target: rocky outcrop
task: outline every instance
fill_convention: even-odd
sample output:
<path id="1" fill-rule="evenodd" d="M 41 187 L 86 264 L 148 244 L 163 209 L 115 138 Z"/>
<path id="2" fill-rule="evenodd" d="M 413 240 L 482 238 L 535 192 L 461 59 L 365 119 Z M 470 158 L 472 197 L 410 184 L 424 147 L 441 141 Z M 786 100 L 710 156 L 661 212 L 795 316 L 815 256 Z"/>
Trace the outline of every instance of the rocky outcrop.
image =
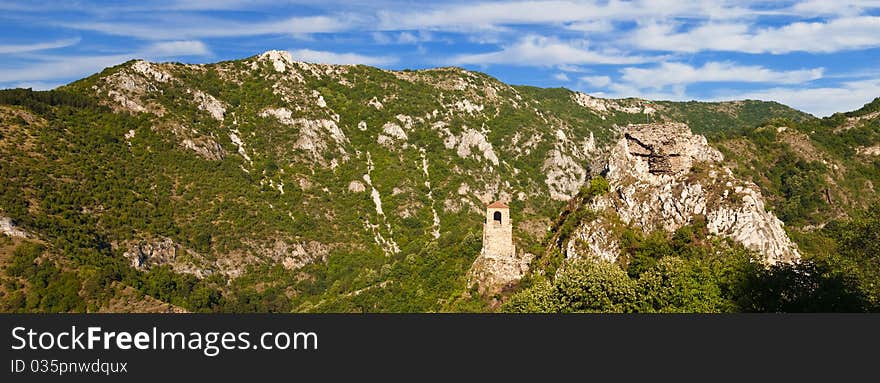
<path id="1" fill-rule="evenodd" d="M 597 114 L 603 119 L 606 119 L 605 115 L 615 111 L 630 114 L 653 114 L 657 111 L 645 101 L 636 99 L 625 100 L 605 99 L 593 97 L 584 93 L 574 91 L 571 95 L 571 99 L 577 104 L 592 111 Z"/>
<path id="2" fill-rule="evenodd" d="M 0 233 L 11 237 L 26 238 L 30 237 L 30 234 L 25 231 L 14 225 L 11 219 L 7 217 L 0 216 Z"/>
<path id="3" fill-rule="evenodd" d="M 546 177 L 545 181 L 551 198 L 557 200 L 567 200 L 573 196 L 584 182 L 586 178 L 586 171 L 577 160 L 557 149 L 550 151 L 547 158 L 542 165 L 542 169 Z"/>
<path id="4" fill-rule="evenodd" d="M 867 156 L 880 156 L 880 145 L 874 145 L 876 146 L 864 147 L 857 147 L 856 149 L 856 153 Z"/>
<path id="5" fill-rule="evenodd" d="M 198 136 L 196 137 L 183 139 L 181 143 L 184 147 L 193 151 L 200 156 L 208 160 L 217 161 L 224 159 L 227 154 L 221 145 L 211 138 L 203 136 Z"/>
<path id="6" fill-rule="evenodd" d="M 123 255 L 131 261 L 132 267 L 143 270 L 149 269 L 152 265 L 158 265 L 170 263 L 176 259 L 179 251 L 179 246 L 170 239 L 166 238 L 161 240 L 151 241 L 139 241 L 129 244 L 128 249 Z"/>
<path id="7" fill-rule="evenodd" d="M 148 270 L 154 267 L 164 265 L 170 265 L 177 272 L 192 274 L 200 278 L 213 274 L 213 270 L 196 264 L 198 256 L 190 250 L 184 248 L 169 238 L 159 238 L 150 240 L 140 240 L 128 241 L 125 245 L 126 250 L 122 255 L 131 262 L 131 266 L 140 270 Z"/>
<path id="8" fill-rule="evenodd" d="M 354 193 L 360 193 L 365 191 L 366 189 L 364 185 L 364 184 L 359 181 L 355 180 L 354 180 L 349 183 L 348 187 L 348 191 Z"/>
<path id="9" fill-rule="evenodd" d="M 611 151 L 605 173 L 610 186 L 610 192 L 593 200 L 589 208 L 598 213 L 598 218 L 582 225 L 575 232 L 565 248 L 567 257 L 595 256 L 612 261 L 617 260 L 618 244 L 611 235 L 614 226 L 619 224 L 635 226 L 647 232 L 658 230 L 673 231 L 692 222 L 698 217 L 704 217 L 710 234 L 729 238 L 762 255 L 767 263 L 796 261 L 800 256 L 796 246 L 788 237 L 780 220 L 765 209 L 763 197 L 756 185 L 736 179 L 730 170 L 722 166 L 723 155 L 708 145 L 704 137 L 692 134 L 686 124 L 669 123 L 661 124 L 630 125 L 623 130 L 624 136 Z"/>
<path id="10" fill-rule="evenodd" d="M 190 90 L 190 92 L 193 96 L 193 99 L 198 109 L 206 112 L 213 118 L 218 121 L 223 121 L 226 111 L 224 104 L 211 95 L 199 90 Z"/>
<path id="11" fill-rule="evenodd" d="M 316 262 L 324 262 L 329 254 L 329 246 L 316 241 L 310 241 L 290 244 L 281 240 L 277 240 L 272 248 L 268 249 L 267 254 L 274 259 L 279 259 L 285 269 L 292 270 L 300 268 L 308 264 Z"/>
<path id="12" fill-rule="evenodd" d="M 324 159 L 328 154 L 330 148 L 335 146 L 335 150 L 343 161 L 348 161 L 348 154 L 344 148 L 349 142 L 346 136 L 334 120 L 326 119 L 316 119 L 294 118 L 294 112 L 286 108 L 268 108 L 259 113 L 261 117 L 272 117 L 282 124 L 298 129 L 298 138 L 292 147 L 306 154 L 308 158 L 324 165 L 328 162 Z"/>
<path id="13" fill-rule="evenodd" d="M 529 266 L 534 256 L 528 253 L 511 256 L 494 256 L 490 254 L 481 253 L 477 258 L 468 272 L 467 279 L 469 287 L 477 286 L 478 292 L 482 295 L 493 295 L 498 293 L 518 282 L 529 270 Z"/>

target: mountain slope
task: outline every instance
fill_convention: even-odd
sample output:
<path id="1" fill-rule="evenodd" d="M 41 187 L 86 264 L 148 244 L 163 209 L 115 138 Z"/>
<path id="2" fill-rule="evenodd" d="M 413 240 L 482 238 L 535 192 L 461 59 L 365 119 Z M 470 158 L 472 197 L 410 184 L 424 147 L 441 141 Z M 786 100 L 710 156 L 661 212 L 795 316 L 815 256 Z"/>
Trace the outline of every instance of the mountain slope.
<path id="1" fill-rule="evenodd" d="M 539 255 L 550 220 L 601 166 L 624 125 L 649 121 L 689 121 L 694 132 L 709 132 L 710 141 L 725 143 L 765 119 L 787 118 L 800 125 L 822 124 L 804 114 L 771 102 L 681 103 L 599 99 L 562 89 L 543 89 L 509 86 L 483 74 L 452 68 L 411 71 L 389 71 L 363 66 L 339 66 L 297 62 L 284 52 L 272 51 L 246 59 L 206 65 L 131 61 L 50 92 L 6 91 L 0 97 L 0 179 L 0 214 L 47 243 L 50 254 L 73 262 L 73 270 L 114 270 L 96 276 L 82 271 L 81 280 L 94 280 L 100 287 L 122 282 L 163 301 L 192 310 L 257 311 L 401 311 L 484 310 L 482 299 L 464 297 L 467 270 L 479 252 L 483 205 L 495 199 L 510 200 L 518 249 Z"/>

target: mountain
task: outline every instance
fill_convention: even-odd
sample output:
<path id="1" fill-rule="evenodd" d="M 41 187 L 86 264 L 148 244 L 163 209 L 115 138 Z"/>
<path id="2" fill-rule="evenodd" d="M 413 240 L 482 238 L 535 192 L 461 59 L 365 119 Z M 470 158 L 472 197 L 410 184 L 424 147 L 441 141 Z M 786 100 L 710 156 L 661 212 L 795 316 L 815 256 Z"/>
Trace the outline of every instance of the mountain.
<path id="1" fill-rule="evenodd" d="M 534 256 L 533 271 L 544 273 L 547 229 L 591 178 L 602 174 L 629 125 L 684 123 L 724 156 L 715 161 L 764 197 L 802 252 L 828 248 L 810 235 L 827 223 L 866 208 L 876 196 L 878 140 L 876 106 L 822 120 L 776 103 L 749 101 L 714 103 L 603 99 L 572 91 L 507 85 L 489 76 L 459 68 L 391 71 L 359 65 L 326 65 L 294 61 L 287 52 L 271 51 L 246 59 L 203 65 L 131 61 L 51 91 L 7 90 L 0 92 L 0 213 L 6 234 L 0 258 L 7 265 L 2 290 L 5 311 L 68 311 L 127 310 L 256 311 L 483 311 L 487 300 L 467 287 L 467 274 L 479 251 L 484 205 L 495 200 L 509 201 L 518 250 Z M 144 302 L 121 308 L 119 301 Z"/>

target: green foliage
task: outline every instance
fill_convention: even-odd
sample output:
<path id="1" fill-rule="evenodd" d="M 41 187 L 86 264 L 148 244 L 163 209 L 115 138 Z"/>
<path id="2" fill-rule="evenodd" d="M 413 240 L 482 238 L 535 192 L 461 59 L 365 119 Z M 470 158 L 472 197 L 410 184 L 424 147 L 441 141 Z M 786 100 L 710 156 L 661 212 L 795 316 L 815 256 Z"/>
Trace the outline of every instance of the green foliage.
<path id="1" fill-rule="evenodd" d="M 880 97 L 878 97 L 866 104 L 861 108 L 855 111 L 844 113 L 843 114 L 848 117 L 852 117 L 863 116 L 871 113 L 880 111 Z"/>
<path id="2" fill-rule="evenodd" d="M 6 275 L 27 281 L 27 288 L 14 291 L 9 295 L 0 300 L 0 307 L 5 312 L 81 312 L 85 310 L 85 302 L 79 293 L 81 282 L 77 275 L 72 272 L 62 271 L 55 263 L 45 259 L 39 259 L 47 248 L 38 244 L 26 242 L 18 246 L 13 252 L 11 261 L 6 269 Z"/>
<path id="3" fill-rule="evenodd" d="M 38 113 L 46 113 L 50 111 L 52 106 L 64 106 L 80 108 L 90 107 L 94 107 L 98 104 L 93 99 L 79 94 L 57 90 L 41 91 L 34 91 L 30 89 L 17 88 L 15 89 L 0 89 L 0 105 L 10 105 L 23 106 Z"/>
<path id="4" fill-rule="evenodd" d="M 763 312 L 862 312 L 870 309 L 867 299 L 858 288 L 857 280 L 831 265 L 823 262 L 806 261 L 796 264 L 779 264 L 765 268 L 757 268 L 742 281 L 742 295 L 738 297 L 742 311 Z"/>
<path id="5" fill-rule="evenodd" d="M 744 101 L 711 103 L 693 101 L 687 102 L 678 102 L 658 101 L 654 103 L 666 109 L 666 113 L 674 120 L 687 123 L 694 133 L 703 135 L 710 139 L 740 136 L 742 132 L 764 123 L 770 119 L 779 118 L 794 121 L 809 121 L 814 119 L 812 116 L 778 103 L 749 100 Z"/>
<path id="6" fill-rule="evenodd" d="M 836 255 L 819 259 L 829 264 L 836 266 L 835 272 L 856 278 L 861 292 L 865 295 L 867 300 L 872 304 L 875 310 L 880 310 L 880 204 L 874 204 L 871 208 L 848 221 L 835 221 L 826 226 L 823 234 L 835 242 Z"/>
<path id="7" fill-rule="evenodd" d="M 259 115 L 266 108 L 291 107 L 295 118 L 330 119 L 323 109 L 293 104 L 280 88 L 294 76 L 278 76 L 269 64 L 257 68 L 235 61 L 193 69 L 176 63 L 163 66 L 177 81 L 153 84 L 157 91 L 145 92 L 143 102 L 163 108 L 163 115 L 115 113 L 100 105 L 112 102 L 91 88 L 128 67 L 130 62 L 53 91 L 39 92 L 21 89 L 0 90 L 0 106 L 41 117 L 31 124 L 16 113 L 9 123 L 22 129 L 0 129 L 0 213 L 46 240 L 46 248 L 20 247 L 6 269 L 4 311 L 91 311 L 113 297 L 115 285 L 131 286 L 148 295 L 193 311 L 274 312 L 305 311 L 485 311 L 485 302 L 467 297 L 465 275 L 480 247 L 481 216 L 443 208 L 442 201 L 459 199 L 457 187 L 498 177 L 519 190 L 530 191 L 545 178 L 543 164 L 554 141 L 547 125 L 571 126 L 568 138 L 579 143 L 593 135 L 600 146 L 613 138 L 613 126 L 649 122 L 655 115 L 609 111 L 603 115 L 574 103 L 569 90 L 498 86 L 498 99 L 519 101 L 485 105 L 484 113 L 450 115 L 445 128 L 457 136 L 466 128 L 485 128 L 502 164 L 489 170 L 478 156 L 463 158 L 450 150 L 429 122 L 417 122 L 408 134 L 413 146 L 389 149 L 375 142 L 380 127 L 402 114 L 418 120 L 435 110 L 447 111 L 456 97 L 474 97 L 473 90 L 500 84 L 484 74 L 466 74 L 473 89 L 444 86 L 466 76 L 457 68 L 407 72 L 408 80 L 378 69 L 361 66 L 347 67 L 342 80 L 301 71 L 304 82 L 286 86 L 289 91 L 319 92 L 336 115 L 332 117 L 352 145 L 345 148 L 348 161 L 332 146 L 320 151 L 318 160 L 296 146 L 303 130 Z M 540 266 L 551 275 L 560 268 L 559 292 L 537 288 L 557 284 L 538 278 L 530 289 L 542 311 L 729 311 L 740 267 L 720 266 L 704 245 L 704 230 L 694 226 L 671 237 L 627 233 L 624 269 L 595 268 L 576 271 L 555 248 Z M 769 117 L 781 117 L 798 131 L 813 131 L 818 146 L 840 158 L 855 159 L 854 146 L 877 141 L 877 124 L 869 122 L 835 134 L 832 124 L 845 120 L 845 115 L 819 121 L 775 103 L 670 103 L 628 99 L 614 101 L 625 107 L 655 106 L 661 117 L 690 122 L 693 131 L 718 138 L 742 136 L 755 143 L 761 155 L 743 159 L 739 170 L 756 168 L 750 176 L 775 198 L 771 204 L 788 223 L 818 223 L 829 214 L 822 198 L 829 169 L 816 161 L 796 160 L 772 129 L 753 128 Z M 219 274 L 200 279 L 162 266 L 146 271 L 134 271 L 120 254 L 127 241 L 169 238 L 208 262 L 227 256 L 261 256 L 279 240 L 289 244 L 313 241 L 329 245 L 329 257 L 294 271 L 270 262 L 251 266 L 231 282 Z M 858 252 L 859 241 L 829 234 L 828 246 L 837 246 L 859 273 L 861 290 L 872 291 L 869 255 Z M 512 201 L 516 223 L 555 215 L 563 203 L 532 193 L 527 201 Z M 381 193 L 385 217 L 378 216 L 369 193 L 349 193 L 346 185 L 367 173 L 364 155 L 369 152 L 374 163 L 371 183 Z M 867 181 L 880 184 L 878 164 L 846 160 L 848 189 L 857 190 Z M 551 235 L 564 242 L 578 225 L 593 218 L 587 209 L 568 208 L 553 225 Z M 214 96 L 227 106 L 227 118 L 219 122 L 193 103 L 193 88 Z M 218 161 L 204 159 L 182 145 L 184 139 L 217 144 L 227 156 Z M 572 204 L 584 204 L 609 190 L 608 183 L 599 176 L 584 186 Z M 537 142 L 528 152 L 505 152 L 515 134 Z M 385 254 L 371 228 L 400 245 L 400 253 Z M 246 142 L 251 161 L 245 160 L 227 137 L 232 129 Z M 540 240 L 517 231 L 519 249 L 540 248 Z M 440 238 L 431 235 L 432 207 L 442 220 Z M 380 111 L 368 105 L 369 99 L 393 95 Z M 586 292 L 577 290 L 590 276 L 599 278 Z M 430 177 L 422 174 L 422 148 L 430 166 Z M 365 131 L 356 128 L 362 120 L 369 126 Z M 338 166 L 319 167 L 321 160 Z"/>
<path id="8" fill-rule="evenodd" d="M 860 250 L 874 251 L 870 246 L 864 246 L 863 240 L 877 242 L 876 231 L 879 220 L 875 217 L 855 222 L 848 233 L 855 233 L 849 240 L 841 238 L 845 248 L 852 246 L 859 255 L 847 254 L 848 264 L 808 260 L 793 264 L 764 265 L 753 260 L 755 255 L 741 247 L 707 237 L 705 225 L 701 220 L 680 229 L 670 236 L 662 231 L 643 235 L 640 231 L 628 229 L 621 234 L 621 265 L 595 259 L 577 260 L 565 263 L 552 281 L 540 280 L 510 298 L 502 309 L 511 312 L 801 312 L 856 312 L 876 310 L 867 291 L 876 287 L 876 269 L 864 264 L 877 265 L 876 252 L 869 255 Z M 861 270 L 864 274 L 859 278 L 853 269 Z"/>
<path id="9" fill-rule="evenodd" d="M 610 187 L 608 181 L 604 177 L 600 176 L 596 176 L 591 178 L 588 184 L 581 188 L 579 191 L 578 197 L 582 198 L 584 201 L 588 201 L 597 196 L 606 194 L 609 190 Z"/>
<path id="10" fill-rule="evenodd" d="M 513 296 L 504 306 L 504 310 L 510 312 L 526 312 L 543 313 L 560 312 L 564 313 L 577 312 L 635 312 L 638 298 L 638 286 L 618 266 L 605 262 L 589 260 L 579 260 L 566 265 L 552 282 L 542 282 Z"/>
<path id="11" fill-rule="evenodd" d="M 579 191 L 574 198 L 570 201 L 568 207 L 559 215 L 547 235 L 555 238 L 555 243 L 557 247 L 562 246 L 570 237 L 574 230 L 584 222 L 593 219 L 595 214 L 593 211 L 584 207 L 588 203 L 597 196 L 605 194 L 609 191 L 609 183 L 601 176 L 594 176 L 588 183 L 581 187 Z"/>
<path id="12" fill-rule="evenodd" d="M 719 275 L 720 271 L 712 268 L 705 262 L 697 260 L 688 260 L 671 256 L 660 259 L 656 264 L 639 275 L 638 279 L 641 295 L 639 312 L 727 312 L 737 309 L 730 298 L 725 296 L 724 291 L 727 287 Z"/>

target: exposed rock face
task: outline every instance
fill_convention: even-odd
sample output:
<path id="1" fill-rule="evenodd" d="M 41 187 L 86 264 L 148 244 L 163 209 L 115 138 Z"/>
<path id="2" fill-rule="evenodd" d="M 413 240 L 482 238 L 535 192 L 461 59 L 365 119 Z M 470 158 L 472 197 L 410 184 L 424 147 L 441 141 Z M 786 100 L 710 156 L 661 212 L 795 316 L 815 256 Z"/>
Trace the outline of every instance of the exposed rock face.
<path id="1" fill-rule="evenodd" d="M 271 50 L 266 52 L 265 52 L 259 56 L 259 59 L 271 62 L 273 67 L 275 71 L 280 73 L 284 73 L 288 66 L 289 66 L 294 62 L 289 52 L 285 51 L 277 50 Z"/>
<path id="2" fill-rule="evenodd" d="M 481 255 L 477 257 L 468 274 L 468 287 L 476 285 L 480 294 L 487 295 L 493 295 L 499 293 L 505 288 L 519 281 L 529 270 L 529 265 L 534 257 L 532 254 L 527 253 L 520 256 L 508 257 L 492 257 Z"/>
<path id="3" fill-rule="evenodd" d="M 281 259 L 281 263 L 287 270 L 293 270 L 314 262 L 324 262 L 329 254 L 329 246 L 316 241 L 309 241 L 302 243 L 289 244 L 280 240 L 275 242 L 274 246 L 269 252 L 271 257 Z"/>
<path id="4" fill-rule="evenodd" d="M 0 232 L 6 235 L 11 237 L 28 238 L 30 235 L 25 231 L 19 228 L 13 224 L 11 219 L 7 217 L 0 216 Z"/>
<path id="5" fill-rule="evenodd" d="M 594 111 L 600 115 L 604 120 L 606 114 L 616 111 L 629 114 L 652 114 L 656 112 L 654 108 L 646 104 L 641 100 L 619 100 L 598 98 L 579 92 L 575 92 L 570 96 L 574 102 L 583 107 Z"/>
<path id="6" fill-rule="evenodd" d="M 224 159 L 227 153 L 220 144 L 213 139 L 202 136 L 191 138 L 187 138 L 180 142 L 186 148 L 195 151 L 200 156 L 208 160 L 217 161 Z"/>
<path id="7" fill-rule="evenodd" d="M 799 259 L 800 255 L 794 243 L 788 238 L 779 219 L 765 210 L 763 199 L 757 185 L 737 180 L 728 169 L 721 165 L 722 154 L 708 145 L 704 137 L 692 134 L 685 124 L 660 124 L 632 125 L 624 129 L 624 136 L 611 151 L 607 166 L 606 177 L 610 186 L 610 193 L 595 199 L 589 208 L 598 213 L 598 218 L 579 227 L 566 247 L 567 257 L 577 257 L 589 254 L 614 261 L 619 253 L 617 241 L 610 234 L 617 218 L 624 224 L 638 227 L 647 232 L 655 230 L 673 231 L 692 222 L 699 216 L 704 216 L 710 234 L 730 238 L 763 255 L 768 263 L 789 262 Z"/>
<path id="8" fill-rule="evenodd" d="M 222 102 L 221 102 L 209 94 L 198 90 L 191 91 L 194 98 L 197 108 L 206 112 L 216 120 L 223 122 L 226 111 L 226 109 Z"/>
<path id="9" fill-rule="evenodd" d="M 500 163 L 494 151 L 491 143 L 487 139 L 486 135 L 473 129 L 467 129 L 463 133 L 458 142 L 457 154 L 463 158 L 468 158 L 474 149 L 486 160 L 497 166 Z"/>
<path id="10" fill-rule="evenodd" d="M 356 193 L 364 192 L 366 189 L 364 185 L 359 181 L 355 180 L 350 182 L 348 186 L 348 190 L 351 192 Z"/>
<path id="11" fill-rule="evenodd" d="M 135 71 L 151 79 L 161 83 L 165 83 L 169 81 L 173 78 L 170 74 L 155 68 L 152 64 L 146 61 L 142 60 L 137 60 L 132 64 L 131 68 Z"/>
<path id="12" fill-rule="evenodd" d="M 172 240 L 168 238 L 160 238 L 162 239 L 131 241 L 126 244 L 127 251 L 123 252 L 123 256 L 131 261 L 132 267 L 141 270 L 148 270 L 153 267 L 168 264 L 177 272 L 192 274 L 201 278 L 209 275 L 213 273 L 212 269 L 199 266 L 193 263 L 198 257 L 190 251 L 183 248 Z"/>
<path id="13" fill-rule="evenodd" d="M 108 102 L 109 106 L 115 110 L 136 113 L 146 112 L 164 116 L 165 108 L 154 102 L 145 100 L 145 96 L 158 90 L 156 83 L 163 83 L 169 81 L 171 77 L 166 73 L 157 71 L 150 63 L 139 61 L 132 66 L 131 71 L 120 71 L 104 78 L 92 89 L 99 93 L 105 93 L 112 102 Z"/>
<path id="14" fill-rule="evenodd" d="M 260 117 L 273 117 L 283 125 L 299 128 L 299 137 L 294 144 L 294 148 L 306 153 L 307 157 L 320 163 L 326 165 L 325 155 L 333 145 L 344 161 L 348 160 L 348 155 L 344 148 L 348 143 L 348 139 L 335 121 L 327 119 L 317 119 L 293 118 L 294 112 L 286 108 L 267 108 L 260 113 Z"/>
<path id="15" fill-rule="evenodd" d="M 639 157 L 647 162 L 649 174 L 655 174 L 680 175 L 690 170 L 694 162 L 719 162 L 724 159 L 720 152 L 708 146 L 705 136 L 693 135 L 685 124 L 676 123 L 662 124 L 631 125 L 626 128 L 624 134 L 627 146 L 627 151 L 630 156 Z M 632 165 L 641 165 L 643 161 L 635 161 Z M 609 162 L 609 166 L 618 165 Z"/>
<path id="16" fill-rule="evenodd" d="M 573 158 L 556 149 L 550 152 L 548 157 L 543 164 L 542 169 L 546 175 L 545 182 L 549 190 L 551 198 L 557 200 L 567 200 L 576 193 L 579 188 L 584 182 L 586 178 L 586 170 Z"/>
<path id="17" fill-rule="evenodd" d="M 880 156 L 880 145 L 874 145 L 876 146 L 866 147 L 860 147 L 856 148 L 856 152 L 863 155 L 870 156 Z"/>
<path id="18" fill-rule="evenodd" d="M 176 259 L 180 247 L 170 239 L 166 238 L 155 241 L 140 241 L 129 244 L 128 249 L 123 255 L 131 261 L 132 266 L 138 269 L 145 270 L 149 269 L 152 265 L 159 265 L 169 263 Z"/>

